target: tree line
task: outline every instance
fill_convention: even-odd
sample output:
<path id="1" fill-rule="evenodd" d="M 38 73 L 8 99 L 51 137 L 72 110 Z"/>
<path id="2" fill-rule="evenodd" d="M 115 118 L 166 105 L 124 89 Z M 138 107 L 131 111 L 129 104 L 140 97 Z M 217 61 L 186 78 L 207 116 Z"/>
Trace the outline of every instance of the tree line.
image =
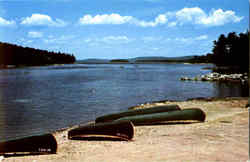
<path id="1" fill-rule="evenodd" d="M 69 54 L 58 52 L 51 52 L 46 50 L 42 50 L 28 47 L 24 47 L 8 43 L 6 43 L 0 42 L 0 66 L 12 65 L 19 66 L 37 66 L 55 64 L 65 64 L 74 63 L 76 60 L 73 54 Z"/>
<path id="2" fill-rule="evenodd" d="M 223 34 L 220 35 L 218 39 L 213 42 L 214 44 L 212 51 L 213 53 L 212 57 L 212 61 L 217 67 L 225 66 L 237 68 L 239 71 L 244 72 L 248 72 L 249 70 L 249 31 L 248 31 L 244 33 L 236 34 L 235 32 L 231 32 L 226 36 Z"/>
<path id="3" fill-rule="evenodd" d="M 245 73 L 245 72 L 249 73 L 249 30 L 244 33 L 236 34 L 235 32 L 231 32 L 226 35 L 222 34 L 219 36 L 218 40 L 213 41 L 214 46 L 213 44 L 212 52 L 205 55 L 199 56 L 195 56 L 191 59 L 186 62 L 193 63 L 212 63 L 216 65 L 216 68 L 214 68 L 214 71 L 224 73 Z"/>

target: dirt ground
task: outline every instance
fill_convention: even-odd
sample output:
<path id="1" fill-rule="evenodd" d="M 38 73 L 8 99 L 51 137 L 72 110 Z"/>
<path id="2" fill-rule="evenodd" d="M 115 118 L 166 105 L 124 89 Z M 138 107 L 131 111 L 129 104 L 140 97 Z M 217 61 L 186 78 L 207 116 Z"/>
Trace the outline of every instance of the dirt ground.
<path id="1" fill-rule="evenodd" d="M 248 109 L 245 107 L 248 102 L 248 98 L 226 98 L 222 99 L 208 99 L 198 100 L 200 99 L 180 102 L 171 102 L 169 101 L 143 105 L 140 107 L 148 107 L 156 105 L 173 104 L 179 105 L 182 109 L 187 108 L 200 108 L 206 112 L 207 117 L 204 123 L 191 122 L 171 123 L 166 123 L 154 125 L 140 126 L 135 126 L 135 135 L 132 141 L 87 141 L 67 140 L 67 130 L 61 131 L 54 133 L 58 143 L 58 150 L 57 154 L 47 155 L 12 156 L 3 159 L 4 162 L 23 161 L 41 162 L 50 161 L 72 161 L 95 162 L 158 162 L 175 161 L 179 162 L 200 161 L 239 162 L 239 161 L 246 162 L 249 158 L 248 154 L 249 150 L 249 127 L 248 123 L 249 117 Z"/>

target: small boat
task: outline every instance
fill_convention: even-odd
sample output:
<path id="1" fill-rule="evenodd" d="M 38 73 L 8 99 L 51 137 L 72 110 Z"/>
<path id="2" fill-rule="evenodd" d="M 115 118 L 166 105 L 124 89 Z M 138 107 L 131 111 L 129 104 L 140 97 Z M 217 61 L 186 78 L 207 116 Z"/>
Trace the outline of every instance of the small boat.
<path id="1" fill-rule="evenodd" d="M 68 132 L 68 137 L 69 139 L 78 140 L 90 140 L 94 139 L 111 140 L 123 140 L 127 141 L 132 140 L 132 139 L 134 135 L 134 127 L 132 123 L 128 121 L 122 122 L 124 121 L 120 122 L 115 122 L 97 123 L 93 123 L 73 129 Z"/>
<path id="2" fill-rule="evenodd" d="M 169 121 L 188 120 L 194 120 L 198 121 L 203 122 L 205 121 L 206 115 L 201 109 L 197 108 L 194 108 L 190 109 L 182 109 L 184 110 L 165 112 L 157 113 L 142 115 L 138 115 L 123 117 L 116 120 L 114 121 L 117 122 L 123 122 L 128 121 L 132 122 L 134 125 L 151 124 L 156 123 Z"/>
<path id="3" fill-rule="evenodd" d="M 11 153 L 30 154 L 53 154 L 57 152 L 57 143 L 55 137 L 51 134 L 44 134 L 46 135 L 31 136 L 19 139 L 12 140 L 4 142 L 0 142 L 0 155 L 3 155 Z"/>
<path id="4" fill-rule="evenodd" d="M 164 112 L 174 111 L 181 110 L 179 106 L 177 105 L 169 105 L 165 106 L 155 106 L 155 107 L 139 109 L 131 110 L 126 111 L 117 113 L 109 114 L 96 118 L 95 122 L 97 123 L 104 122 L 108 122 L 116 120 L 120 118 L 125 117 L 137 115 L 141 115 L 157 113 Z"/>

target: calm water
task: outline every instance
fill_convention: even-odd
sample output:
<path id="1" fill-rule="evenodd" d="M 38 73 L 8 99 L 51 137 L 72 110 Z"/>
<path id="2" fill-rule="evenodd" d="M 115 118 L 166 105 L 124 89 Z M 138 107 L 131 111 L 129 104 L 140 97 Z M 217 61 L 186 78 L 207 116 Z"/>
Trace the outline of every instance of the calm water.
<path id="1" fill-rule="evenodd" d="M 40 133 L 44 133 L 93 120 L 98 116 L 103 114 L 125 110 L 129 107 L 142 103 L 163 100 L 185 100 L 189 98 L 204 97 L 246 96 L 248 89 L 244 88 L 240 85 L 236 84 L 231 85 L 206 82 L 183 82 L 178 80 L 182 76 L 192 77 L 210 72 L 211 71 L 201 69 L 209 65 L 160 64 L 156 65 L 149 64 L 131 65 L 77 65 L 38 67 L 18 69 L 0 70 L 0 140 L 4 140 Z"/>

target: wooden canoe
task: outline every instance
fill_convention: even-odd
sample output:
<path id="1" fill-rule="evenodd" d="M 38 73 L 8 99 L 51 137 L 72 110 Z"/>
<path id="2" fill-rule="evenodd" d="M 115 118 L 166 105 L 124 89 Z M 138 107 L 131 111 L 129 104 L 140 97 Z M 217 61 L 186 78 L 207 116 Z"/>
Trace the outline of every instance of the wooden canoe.
<path id="1" fill-rule="evenodd" d="M 57 143 L 55 137 L 51 134 L 44 134 L 46 135 L 32 136 L 23 138 L 4 142 L 0 142 L 0 154 L 3 155 L 7 153 L 20 153 L 27 154 L 25 153 L 44 154 L 49 154 L 56 153 L 57 149 Z"/>
<path id="2" fill-rule="evenodd" d="M 196 108 L 191 108 L 193 109 L 182 109 L 184 110 L 166 112 L 150 114 L 142 115 L 138 115 L 125 117 L 117 119 L 116 122 L 129 121 L 133 123 L 134 125 L 149 124 L 162 122 L 169 121 L 188 120 L 195 120 L 199 121 L 204 122 L 206 117 L 205 113 L 200 109 Z"/>
<path id="3" fill-rule="evenodd" d="M 127 141 L 132 139 L 134 135 L 134 127 L 132 123 L 128 121 L 124 121 L 126 122 L 115 122 L 97 123 L 93 123 L 73 129 L 68 132 L 68 138 L 70 139 L 74 139 L 89 140 L 98 138 L 116 140 L 125 140 Z"/>
<path id="4" fill-rule="evenodd" d="M 104 122 L 108 122 L 116 120 L 120 118 L 125 117 L 139 115 L 151 114 L 156 113 L 165 112 L 181 110 L 179 106 L 177 105 L 169 105 L 165 106 L 156 106 L 151 108 L 139 109 L 125 111 L 123 112 L 110 114 L 98 117 L 95 121 L 97 123 Z"/>

